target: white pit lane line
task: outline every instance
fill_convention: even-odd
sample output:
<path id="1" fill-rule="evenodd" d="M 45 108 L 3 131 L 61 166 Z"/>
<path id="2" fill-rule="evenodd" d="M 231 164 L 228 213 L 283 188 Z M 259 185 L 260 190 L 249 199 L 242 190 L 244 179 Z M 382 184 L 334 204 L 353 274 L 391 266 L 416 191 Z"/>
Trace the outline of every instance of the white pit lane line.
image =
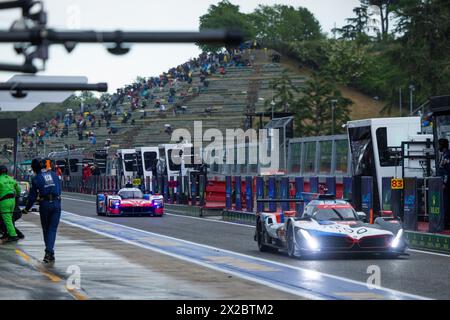
<path id="1" fill-rule="evenodd" d="M 228 224 L 244 227 L 251 228 L 255 228 L 255 226 L 225 221 L 216 220 L 205 218 L 196 217 L 180 215 L 179 214 L 163 213 L 170 216 L 175 216 L 188 219 L 193 219 L 210 222 Z M 406 252 L 412 252 L 431 255 L 439 256 L 443 257 L 450 258 L 449 254 L 433 252 L 431 251 L 425 251 L 416 249 L 412 249 L 408 248 Z M 86 200 L 63 196 L 62 199 L 64 199 L 88 203 L 95 203 L 95 201 L 91 200 Z"/>

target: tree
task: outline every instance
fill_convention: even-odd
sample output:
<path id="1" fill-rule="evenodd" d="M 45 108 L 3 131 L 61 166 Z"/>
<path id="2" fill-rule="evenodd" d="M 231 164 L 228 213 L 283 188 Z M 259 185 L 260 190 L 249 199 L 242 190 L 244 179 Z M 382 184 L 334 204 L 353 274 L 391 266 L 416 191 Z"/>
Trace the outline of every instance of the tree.
<path id="1" fill-rule="evenodd" d="M 254 35 L 254 31 L 253 27 L 249 21 L 247 15 L 239 11 L 239 6 L 231 4 L 228 0 L 223 0 L 216 5 L 212 5 L 208 8 L 208 12 L 200 17 L 200 30 L 211 29 L 215 29 L 238 30 L 242 32 L 244 36 L 244 40 L 252 39 Z M 198 46 L 205 52 L 217 52 L 224 47 L 220 45 L 203 44 L 199 43 Z"/>
<path id="2" fill-rule="evenodd" d="M 340 28 L 334 28 L 332 31 L 341 35 L 341 39 L 352 40 L 356 40 L 358 44 L 365 44 L 369 42 L 370 38 L 369 33 L 378 30 L 375 25 L 376 21 L 370 17 L 373 15 L 369 12 L 367 5 L 363 3 L 360 7 L 355 7 L 353 10 L 355 17 L 346 19 L 348 24 Z"/>
<path id="3" fill-rule="evenodd" d="M 295 131 L 297 135 L 301 136 L 310 135 L 315 136 L 332 134 L 334 125 L 334 134 L 342 132 L 342 125 L 349 120 L 349 107 L 353 102 L 341 95 L 340 91 L 335 88 L 334 84 L 322 75 L 315 74 L 306 82 L 306 86 L 301 89 L 302 97 L 298 99 L 294 109 L 296 125 Z"/>
<path id="4" fill-rule="evenodd" d="M 358 46 L 355 41 L 339 40 L 334 40 L 332 39 L 327 42 L 326 48 L 327 56 L 327 62 L 322 66 L 321 71 L 338 83 L 346 85 L 356 86 L 360 80 L 368 71 L 368 65 L 370 60 L 366 49 L 362 46 Z"/>
<path id="5" fill-rule="evenodd" d="M 314 16 L 308 9 L 301 7 L 296 9 L 293 6 L 279 5 L 268 6 L 264 5 L 261 5 L 249 16 L 256 32 L 256 38 L 267 45 L 278 43 L 286 43 L 296 41 L 316 40 L 323 37 L 320 24 Z"/>
<path id="6" fill-rule="evenodd" d="M 265 102 L 265 106 L 271 108 L 267 111 L 272 111 L 272 101 L 274 104 L 273 109 L 276 111 L 282 111 L 287 112 L 289 111 L 289 107 L 293 105 L 295 101 L 295 93 L 299 92 L 298 88 L 294 86 L 288 74 L 287 70 L 283 70 L 282 77 L 271 82 L 270 86 L 274 92 L 273 98 L 271 101 L 267 100 Z"/>
<path id="7" fill-rule="evenodd" d="M 401 47 L 395 52 L 395 56 L 399 64 L 409 76 L 409 82 L 414 84 L 416 88 L 415 95 L 422 100 L 426 100 L 428 96 L 446 93 L 450 90 L 450 6 L 448 0 L 409 0 L 405 1 L 400 1 L 397 7 L 396 13 L 398 17 L 397 32 L 402 35 L 400 38 Z"/>
<path id="8" fill-rule="evenodd" d="M 394 9 L 395 4 L 396 0 L 361 0 L 362 3 L 367 6 L 372 6 L 377 8 L 377 15 L 380 15 L 381 34 L 383 40 L 386 40 L 389 34 L 389 32 L 390 16 Z"/>

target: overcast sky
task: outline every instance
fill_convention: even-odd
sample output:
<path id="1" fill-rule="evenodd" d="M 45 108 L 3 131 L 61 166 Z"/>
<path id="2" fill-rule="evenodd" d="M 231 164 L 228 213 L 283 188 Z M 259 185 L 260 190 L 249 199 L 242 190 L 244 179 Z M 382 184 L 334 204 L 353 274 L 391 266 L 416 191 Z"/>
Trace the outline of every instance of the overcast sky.
<path id="1" fill-rule="evenodd" d="M 197 31 L 199 24 L 199 17 L 205 13 L 210 5 L 218 3 L 218 0 L 129 0 L 125 1 L 109 0 L 43 0 L 48 13 L 48 25 L 55 28 L 110 30 L 169 31 Z M 110 92 L 114 92 L 116 88 L 132 82 L 138 76 L 154 76 L 182 63 L 199 54 L 199 50 L 194 44 L 170 44 L 134 45 L 128 54 L 121 56 L 115 56 L 108 53 L 102 45 L 89 45 L 81 44 L 69 55 L 61 45 L 51 46 L 49 59 L 46 66 L 46 71 L 38 74 L 55 75 L 86 75 L 90 82 L 108 82 Z M 359 4 L 359 0 L 230 0 L 234 4 L 239 5 L 242 11 L 247 13 L 252 11 L 259 5 L 288 4 L 296 7 L 300 6 L 308 8 L 320 22 L 323 31 L 328 32 L 336 25 L 342 27 L 346 18 L 352 16 L 352 9 Z M 15 54 L 12 45 L 0 44 L 0 63 L 22 63 L 22 57 Z M 12 22 L 20 16 L 20 10 L 2 10 L 0 14 L 0 29 L 8 29 Z M 0 81 L 7 81 L 13 74 L 0 71 Z"/>

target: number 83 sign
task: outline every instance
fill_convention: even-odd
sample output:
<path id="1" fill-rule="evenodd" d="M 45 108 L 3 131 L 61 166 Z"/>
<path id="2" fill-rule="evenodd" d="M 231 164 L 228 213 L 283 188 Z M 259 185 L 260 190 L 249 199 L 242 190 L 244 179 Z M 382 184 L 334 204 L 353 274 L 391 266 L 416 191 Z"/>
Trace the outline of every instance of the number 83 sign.
<path id="1" fill-rule="evenodd" d="M 404 187 L 404 183 L 403 179 L 396 178 L 392 178 L 391 181 L 391 189 L 396 190 L 405 188 Z"/>

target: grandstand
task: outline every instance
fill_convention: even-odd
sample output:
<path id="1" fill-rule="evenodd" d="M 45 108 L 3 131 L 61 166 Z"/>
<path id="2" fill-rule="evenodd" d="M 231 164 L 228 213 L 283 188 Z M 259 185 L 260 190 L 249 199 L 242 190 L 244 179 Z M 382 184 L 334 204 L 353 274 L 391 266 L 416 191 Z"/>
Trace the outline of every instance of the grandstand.
<path id="1" fill-rule="evenodd" d="M 151 89 L 152 99 L 144 109 L 140 107 L 131 112 L 131 104 L 132 98 L 126 97 L 118 109 L 132 113 L 131 117 L 126 123 L 122 123 L 122 116 L 113 114 L 110 124 L 119 131 L 114 134 L 109 133 L 104 120 L 101 128 L 97 125 L 91 129 L 90 124 L 85 131 L 94 131 L 96 138 L 96 145 L 92 145 L 85 136 L 80 142 L 75 126 L 70 126 L 68 136 L 46 138 L 43 145 L 36 147 L 40 155 L 48 154 L 48 152 L 61 150 L 66 145 L 74 145 L 84 149 L 89 153 L 102 147 L 106 139 L 111 139 L 111 151 L 131 146 L 155 145 L 170 142 L 170 136 L 165 130 L 165 125 L 170 124 L 172 129 L 183 128 L 188 129 L 193 137 L 193 129 L 194 121 L 203 120 L 203 131 L 212 128 L 217 128 L 225 134 L 225 129 L 244 128 L 245 113 L 249 111 L 265 111 L 264 102 L 272 99 L 273 93 L 269 83 L 282 75 L 284 68 L 280 63 L 273 63 L 270 58 L 272 50 L 252 50 L 248 49 L 242 53 L 242 59 L 246 60 L 252 54 L 253 65 L 227 66 L 225 75 L 217 72 L 207 76 L 208 86 L 204 86 L 200 79 L 201 70 L 197 67 L 193 70 L 192 82 L 180 81 L 173 85 L 176 90 L 175 99 L 169 103 L 168 98 L 170 90 L 170 85 Z M 289 70 L 288 74 L 295 85 L 300 86 L 308 79 Z M 164 112 L 153 107 L 154 102 L 158 100 L 167 107 Z M 98 120 L 103 110 L 91 110 Z M 185 113 L 180 109 L 181 105 L 187 106 Z M 24 158 L 25 150 L 19 150 Z M 59 126 L 61 131 L 63 127 L 62 122 Z M 144 110 L 146 114 L 143 118 Z"/>

